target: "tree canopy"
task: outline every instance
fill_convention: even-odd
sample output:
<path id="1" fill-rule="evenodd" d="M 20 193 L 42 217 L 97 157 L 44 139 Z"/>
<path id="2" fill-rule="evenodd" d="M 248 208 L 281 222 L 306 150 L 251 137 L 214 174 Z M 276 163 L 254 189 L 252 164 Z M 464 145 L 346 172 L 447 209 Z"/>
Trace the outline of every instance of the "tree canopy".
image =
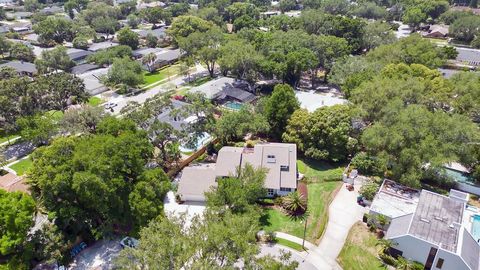
<path id="1" fill-rule="evenodd" d="M 94 135 L 88 136 L 59 138 L 50 145 L 37 150 L 32 154 L 33 166 L 29 175 L 29 182 L 32 187 L 33 195 L 42 202 L 46 209 L 55 216 L 60 227 L 64 231 L 70 231 L 74 235 L 84 231 L 90 233 L 97 239 L 107 235 L 117 230 L 129 230 L 131 225 L 144 226 L 148 220 L 154 218 L 162 213 L 162 200 L 169 186 L 169 181 L 163 171 L 157 169 L 151 170 L 145 168 L 145 164 L 152 157 L 153 149 L 144 131 L 137 130 L 134 123 L 128 120 L 119 120 L 112 117 L 107 117 L 99 124 Z"/>

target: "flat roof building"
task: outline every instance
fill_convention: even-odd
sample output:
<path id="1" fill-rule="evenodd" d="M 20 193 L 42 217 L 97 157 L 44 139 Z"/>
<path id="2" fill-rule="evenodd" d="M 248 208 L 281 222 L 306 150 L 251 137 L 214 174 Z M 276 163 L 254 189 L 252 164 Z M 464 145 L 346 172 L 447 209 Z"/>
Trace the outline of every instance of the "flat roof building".
<path id="1" fill-rule="evenodd" d="M 468 194 L 453 189 L 448 196 L 439 194 L 422 189 L 417 206 L 413 212 L 393 218 L 384 238 L 391 240 L 394 244 L 391 250 L 393 254 L 400 255 L 410 260 L 417 261 L 425 265 L 425 269 L 460 270 L 480 270 L 480 245 L 475 237 L 480 237 L 475 231 L 479 230 L 480 223 L 474 221 L 479 215 L 480 211 L 467 205 Z"/>

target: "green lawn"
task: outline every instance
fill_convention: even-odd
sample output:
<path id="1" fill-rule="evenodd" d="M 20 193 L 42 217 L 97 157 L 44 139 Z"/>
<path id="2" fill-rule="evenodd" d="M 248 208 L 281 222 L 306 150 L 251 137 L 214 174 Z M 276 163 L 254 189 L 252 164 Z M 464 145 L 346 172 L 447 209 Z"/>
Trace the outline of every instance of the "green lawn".
<path id="1" fill-rule="evenodd" d="M 22 175 L 26 173 L 26 172 L 33 164 L 32 160 L 28 157 L 28 158 L 21 160 L 18 162 L 10 166 L 8 166 L 18 174 L 16 175 Z"/>
<path id="2" fill-rule="evenodd" d="M 276 238 L 275 241 L 277 244 L 285 246 L 301 252 L 305 250 L 307 250 L 307 248 L 303 249 L 302 245 L 285 239 L 280 238 Z"/>
<path id="3" fill-rule="evenodd" d="M 178 74 L 179 70 L 179 66 L 177 65 L 172 65 L 174 66 L 169 66 L 155 71 L 151 73 L 147 71 L 144 71 L 144 83 L 142 86 L 144 87 L 151 84 L 158 82 L 167 78 L 176 76 Z"/>
<path id="4" fill-rule="evenodd" d="M 88 103 L 89 105 L 95 107 L 100 105 L 103 101 L 101 98 L 94 96 L 89 98 Z"/>
<path id="5" fill-rule="evenodd" d="M 344 270 L 361 270 L 365 269 L 374 270 L 383 270 L 387 269 L 383 264 L 380 259 L 377 258 L 378 251 L 378 247 L 376 246 L 377 240 L 376 236 L 368 230 L 367 226 L 361 222 L 357 222 L 351 229 L 344 246 L 337 260 Z"/>
<path id="6" fill-rule="evenodd" d="M 9 141 L 7 140 L 11 140 L 19 136 L 19 134 L 17 133 L 14 133 L 10 134 L 0 134 L 0 143 L 3 143 Z"/>
<path id="7" fill-rule="evenodd" d="M 298 161 L 299 171 L 306 175 L 305 179 L 308 189 L 308 210 L 309 214 L 307 228 L 307 240 L 311 242 L 316 242 L 322 235 L 325 229 L 328 219 L 328 206 L 332 199 L 336 191 L 341 185 L 342 181 L 332 181 L 332 179 L 341 179 L 343 169 L 343 165 L 334 165 L 317 162 L 308 162 Z M 294 220 L 280 210 L 271 208 L 265 208 L 260 221 L 262 228 L 267 231 L 281 231 L 301 238 L 303 237 L 304 221 L 300 220 Z"/>
<path id="8" fill-rule="evenodd" d="M 199 86 L 213 79 L 213 78 L 209 77 L 211 76 L 205 76 L 207 77 L 202 77 L 187 83 L 188 86 L 192 86 L 194 87 Z"/>

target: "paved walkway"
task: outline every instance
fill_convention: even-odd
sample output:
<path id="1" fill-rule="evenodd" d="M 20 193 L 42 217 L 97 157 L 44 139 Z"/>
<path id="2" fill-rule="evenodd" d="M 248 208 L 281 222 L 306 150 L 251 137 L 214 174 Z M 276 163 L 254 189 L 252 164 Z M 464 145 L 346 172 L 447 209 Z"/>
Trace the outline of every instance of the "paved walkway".
<path id="1" fill-rule="evenodd" d="M 354 223 L 362 219 L 363 214 L 368 210 L 356 204 L 356 199 L 358 195 L 358 191 L 361 185 L 356 183 L 354 191 L 348 191 L 344 183 L 329 207 L 329 218 L 326 230 L 318 246 L 306 241 L 305 245 L 309 250 L 301 253 L 306 253 L 305 260 L 314 265 L 317 269 L 324 270 L 338 270 L 342 269 L 336 260 L 344 244 L 350 229 Z M 295 243 L 302 244 L 302 239 L 291 235 L 276 231 L 277 237 L 286 239 Z"/>

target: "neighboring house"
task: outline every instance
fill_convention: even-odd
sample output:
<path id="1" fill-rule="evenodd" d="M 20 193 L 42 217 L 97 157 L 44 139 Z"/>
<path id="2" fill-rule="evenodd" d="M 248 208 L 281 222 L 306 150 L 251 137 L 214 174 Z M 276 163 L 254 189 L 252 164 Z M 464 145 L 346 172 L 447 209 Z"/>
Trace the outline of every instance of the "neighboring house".
<path id="1" fill-rule="evenodd" d="M 33 14 L 32 12 L 20 11 L 16 12 L 8 12 L 6 13 L 6 17 L 10 19 L 14 19 L 18 20 L 22 19 L 26 19 L 30 18 Z"/>
<path id="2" fill-rule="evenodd" d="M 85 62 L 86 57 L 92 54 L 93 54 L 93 52 L 85 50 L 73 48 L 69 48 L 68 50 L 67 48 L 67 54 L 70 58 L 73 61 L 78 64 L 81 64 Z"/>
<path id="3" fill-rule="evenodd" d="M 240 82 L 236 82 L 235 79 L 227 77 L 219 77 L 194 88 L 190 89 L 190 92 L 197 93 L 203 93 L 206 98 L 213 100 L 217 100 L 221 102 L 225 101 L 232 100 L 240 102 L 250 102 L 257 98 L 255 95 L 247 91 L 241 89 L 237 86 L 241 83 Z"/>
<path id="4" fill-rule="evenodd" d="M 77 75 L 85 73 L 89 71 L 94 70 L 100 68 L 100 66 L 92 64 L 82 64 L 74 66 L 71 70 L 71 73 Z"/>
<path id="5" fill-rule="evenodd" d="M 431 25 L 428 30 L 428 31 L 423 33 L 421 34 L 425 37 L 432 38 L 447 38 L 449 31 L 449 30 L 448 26 L 444 25 Z"/>
<path id="6" fill-rule="evenodd" d="M 156 117 L 160 122 L 162 122 L 170 124 L 175 130 L 179 131 L 183 130 L 188 123 L 185 118 L 184 118 L 180 116 L 173 116 L 172 114 L 172 110 L 178 110 L 183 107 L 188 105 L 190 104 L 177 100 L 172 100 L 171 108 L 166 109 Z"/>
<path id="7" fill-rule="evenodd" d="M 166 4 L 160 1 L 146 2 L 141 1 L 143 2 L 138 5 L 137 4 L 137 9 L 139 10 L 147 8 L 159 7 L 163 7 L 167 5 Z"/>
<path id="8" fill-rule="evenodd" d="M 326 106 L 331 106 L 343 104 L 347 104 L 348 102 L 342 95 L 331 93 L 332 92 L 326 93 L 317 93 L 314 91 L 304 92 L 306 91 L 299 91 L 295 90 L 295 95 L 299 101 L 302 108 L 306 109 L 310 112 L 313 112 L 319 108 Z"/>
<path id="9" fill-rule="evenodd" d="M 32 34 L 28 34 L 23 36 L 23 40 L 27 41 L 28 42 L 33 45 L 35 45 L 39 44 L 38 38 L 39 40 L 39 35 L 35 33 L 30 33 Z"/>
<path id="10" fill-rule="evenodd" d="M 49 6 L 51 7 L 46 7 L 40 10 L 39 12 L 43 14 L 49 15 L 53 15 L 58 13 L 62 13 L 64 12 L 64 8 L 59 6 Z"/>
<path id="11" fill-rule="evenodd" d="M 150 34 L 158 38 L 158 39 L 163 38 L 166 36 L 165 29 L 166 31 L 166 27 L 162 27 L 155 29 L 151 30 L 139 29 L 133 29 L 132 31 L 136 32 L 139 36 L 141 38 L 145 38 Z"/>
<path id="12" fill-rule="evenodd" d="M 256 168 L 263 168 L 267 169 L 267 173 L 265 181 L 265 185 L 268 197 L 281 196 L 285 195 L 297 189 L 297 168 L 296 164 L 297 154 L 295 144 L 277 143 L 255 144 L 253 149 L 249 148 L 235 147 L 224 147 L 219 151 L 216 164 L 208 166 L 190 166 L 185 168 L 179 181 L 178 189 L 177 193 L 182 201 L 205 201 L 204 193 L 211 190 L 212 187 L 216 186 L 218 179 L 224 178 L 237 175 L 239 168 L 244 168 L 247 163 Z"/>
<path id="13" fill-rule="evenodd" d="M 85 89 L 91 96 L 96 95 L 105 91 L 109 89 L 101 82 L 101 78 L 107 74 L 109 69 L 110 68 L 100 68 L 102 69 L 97 69 L 86 72 L 78 75 L 79 78 L 82 79 L 85 85 Z"/>
<path id="14" fill-rule="evenodd" d="M 442 195 L 422 189 L 416 209 L 412 212 L 393 218 L 386 233 L 385 238 L 394 242 L 390 252 L 394 255 L 400 255 L 410 260 L 417 261 L 425 265 L 425 269 L 460 270 L 479 270 L 480 246 L 478 242 L 480 238 L 480 210 L 466 204 L 469 194 L 451 189 L 449 196 Z M 392 204 L 392 208 L 397 207 Z"/>
<path id="15" fill-rule="evenodd" d="M 467 48 L 456 47 L 458 54 L 455 60 L 458 62 L 466 64 L 473 66 L 480 66 L 480 50 Z"/>
<path id="16" fill-rule="evenodd" d="M 2 64 L 0 64 L 0 68 L 3 67 L 8 67 L 12 68 L 17 71 L 18 74 L 23 75 L 29 76 L 33 76 L 37 74 L 37 70 L 35 64 L 27 62 L 17 61 L 12 61 Z"/>
<path id="17" fill-rule="evenodd" d="M 155 54 L 156 58 L 155 62 L 153 65 L 153 69 L 157 69 L 167 65 L 172 64 L 178 60 L 181 54 L 179 49 L 172 50 L 168 49 L 156 48 L 141 48 L 143 49 L 138 49 L 133 52 L 133 57 L 137 59 L 141 62 L 141 59 L 147 55 L 151 53 Z M 147 65 L 143 65 L 144 69 L 148 70 L 148 66 Z"/>
<path id="18" fill-rule="evenodd" d="M 5 25 L 1 25 L 0 28 L 0 34 L 5 34 L 9 32 L 10 32 L 10 28 L 9 27 Z"/>
<path id="19" fill-rule="evenodd" d="M 94 43 L 89 46 L 88 51 L 95 52 L 106 49 L 120 45 L 119 44 L 114 42 L 108 41 L 103 41 L 105 42 Z"/>

